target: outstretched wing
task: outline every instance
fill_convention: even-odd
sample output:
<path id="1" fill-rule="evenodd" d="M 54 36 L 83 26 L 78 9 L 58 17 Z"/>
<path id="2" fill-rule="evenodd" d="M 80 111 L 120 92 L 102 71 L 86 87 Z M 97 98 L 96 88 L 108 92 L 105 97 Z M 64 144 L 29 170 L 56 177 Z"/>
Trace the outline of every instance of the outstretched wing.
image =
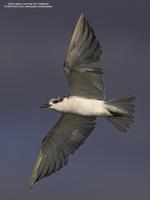
<path id="1" fill-rule="evenodd" d="M 84 117 L 76 115 L 68 114 L 63 114 L 52 130 L 47 135 L 42 142 L 40 151 L 36 162 L 33 171 L 30 183 L 31 188 L 34 184 L 36 182 L 40 179 L 46 176 L 48 176 L 62 168 L 63 166 L 67 164 L 68 159 L 69 155 L 73 153 L 84 141 L 91 132 L 96 124 L 95 119 L 94 117 Z"/>
<path id="2" fill-rule="evenodd" d="M 69 90 L 70 95 L 80 96 L 88 98 L 103 99 L 104 99 L 104 83 L 102 75 L 102 69 L 100 68 L 88 67 L 86 66 L 92 66 L 92 64 L 98 62 L 101 54 L 102 54 L 102 50 L 100 45 L 95 35 L 93 30 L 90 26 L 84 15 L 82 14 L 79 18 L 72 36 L 67 55 L 64 64 L 64 69 L 69 85 Z"/>

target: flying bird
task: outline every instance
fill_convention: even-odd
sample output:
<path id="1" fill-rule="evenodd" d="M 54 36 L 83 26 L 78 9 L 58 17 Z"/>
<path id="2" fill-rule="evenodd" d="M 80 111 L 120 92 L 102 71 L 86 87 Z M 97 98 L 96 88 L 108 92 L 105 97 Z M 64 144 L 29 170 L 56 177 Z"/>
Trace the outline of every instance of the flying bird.
<path id="1" fill-rule="evenodd" d="M 30 188 L 38 181 L 44 177 L 48 176 L 64 167 L 68 163 L 68 158 L 85 140 L 95 127 L 96 123 L 96 117 L 105 117 L 118 129 L 122 132 L 126 132 L 133 121 L 134 117 L 134 106 L 133 102 L 136 97 L 130 96 L 125 96 L 117 99 L 109 100 L 109 101 L 105 99 L 104 82 L 102 68 L 94 66 L 99 61 L 102 51 L 101 46 L 94 32 L 89 23 L 82 13 L 78 20 L 74 30 L 64 64 L 64 70 L 69 86 L 69 95 L 66 97 L 60 97 L 52 98 L 41 106 L 43 108 L 49 108 L 61 112 L 62 114 L 60 118 L 56 124 L 44 139 L 43 139 L 37 160 L 34 166 L 30 182 Z"/>

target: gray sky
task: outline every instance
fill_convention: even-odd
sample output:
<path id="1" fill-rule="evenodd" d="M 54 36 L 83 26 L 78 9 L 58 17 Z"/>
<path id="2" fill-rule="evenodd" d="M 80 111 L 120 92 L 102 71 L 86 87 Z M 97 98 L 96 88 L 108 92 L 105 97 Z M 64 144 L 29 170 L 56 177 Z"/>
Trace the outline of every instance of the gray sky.
<path id="1" fill-rule="evenodd" d="M 0 128 L 1 138 L 0 142 L 1 162 L 0 197 L 4 200 L 12 199 L 19 200 L 32 200 L 51 199 L 92 200 L 128 200 L 150 200 L 150 194 L 149 187 L 150 183 L 150 124 L 148 115 L 150 111 L 149 104 L 150 100 L 149 87 L 150 61 L 149 57 L 150 49 L 150 28 L 149 24 L 150 14 L 150 5 L 149 1 L 121 0 L 107 1 L 109 0 L 75 1 L 64 0 L 59 2 L 57 0 L 52 2 L 54 8 L 40 9 L 4 9 L 2 2 L 0 8 L 0 119 Z M 70 157 L 70 161 L 66 167 L 57 173 L 40 181 L 32 190 L 29 189 L 28 184 L 41 142 L 43 138 L 59 118 L 59 114 L 49 110 L 42 110 L 38 107 L 46 99 L 57 96 L 63 96 L 67 94 L 67 84 L 63 72 L 63 63 L 74 26 L 81 12 L 84 12 L 94 30 L 96 35 L 101 42 L 103 49 L 101 64 L 103 68 L 106 88 L 106 95 L 109 99 L 127 94 L 133 94 L 137 97 L 136 102 L 136 115 L 135 122 L 127 135 L 121 135 L 110 123 L 103 119 L 98 119 L 98 125 L 86 141 L 74 155 Z"/>

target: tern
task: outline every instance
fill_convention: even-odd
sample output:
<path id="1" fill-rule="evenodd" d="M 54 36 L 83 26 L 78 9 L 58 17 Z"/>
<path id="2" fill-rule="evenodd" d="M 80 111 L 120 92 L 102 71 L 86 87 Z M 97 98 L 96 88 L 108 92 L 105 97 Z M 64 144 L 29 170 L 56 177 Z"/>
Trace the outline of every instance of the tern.
<path id="1" fill-rule="evenodd" d="M 95 127 L 96 123 L 96 117 L 105 117 L 118 129 L 122 132 L 126 132 L 133 121 L 134 117 L 134 102 L 135 97 L 131 96 L 124 96 L 120 98 L 111 100 L 106 100 L 105 97 L 104 85 L 102 67 L 95 67 L 95 63 L 99 63 L 98 62 L 102 53 L 102 48 L 94 32 L 84 14 L 81 14 L 78 20 L 73 33 L 70 43 L 66 58 L 64 62 L 64 70 L 69 86 L 69 95 L 66 97 L 60 97 L 52 98 L 41 106 L 43 108 L 49 108 L 62 113 L 62 115 L 57 123 L 43 140 L 41 146 L 38 157 L 33 170 L 30 182 L 31 189 L 35 183 L 44 177 L 48 176 L 64 167 L 68 161 L 69 155 L 74 153 L 85 140 Z"/>

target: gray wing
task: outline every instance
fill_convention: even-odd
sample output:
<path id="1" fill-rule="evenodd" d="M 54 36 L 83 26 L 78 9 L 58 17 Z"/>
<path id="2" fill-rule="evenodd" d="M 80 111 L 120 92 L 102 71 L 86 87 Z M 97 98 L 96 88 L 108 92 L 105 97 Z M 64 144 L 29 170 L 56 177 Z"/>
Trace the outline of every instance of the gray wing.
<path id="1" fill-rule="evenodd" d="M 91 67 L 93 63 L 95 63 L 99 61 L 100 56 L 102 52 L 100 45 L 95 35 L 93 30 L 90 26 L 84 15 L 82 14 L 79 18 L 74 30 L 66 58 L 64 64 L 64 71 L 66 75 L 69 85 L 69 94 L 72 95 L 85 97 L 87 98 L 104 99 L 104 83 L 102 75 L 102 69 L 100 68 Z"/>
<path id="2" fill-rule="evenodd" d="M 47 135 L 42 142 L 40 151 L 32 173 L 32 175 L 30 183 L 31 188 L 34 184 L 36 182 L 40 179 L 46 176 L 48 176 L 62 168 L 63 166 L 67 164 L 68 159 L 69 155 L 73 153 L 84 141 L 91 132 L 96 124 L 95 119 L 94 117 L 84 117 L 76 115 L 68 114 L 63 114 L 52 130 Z"/>

